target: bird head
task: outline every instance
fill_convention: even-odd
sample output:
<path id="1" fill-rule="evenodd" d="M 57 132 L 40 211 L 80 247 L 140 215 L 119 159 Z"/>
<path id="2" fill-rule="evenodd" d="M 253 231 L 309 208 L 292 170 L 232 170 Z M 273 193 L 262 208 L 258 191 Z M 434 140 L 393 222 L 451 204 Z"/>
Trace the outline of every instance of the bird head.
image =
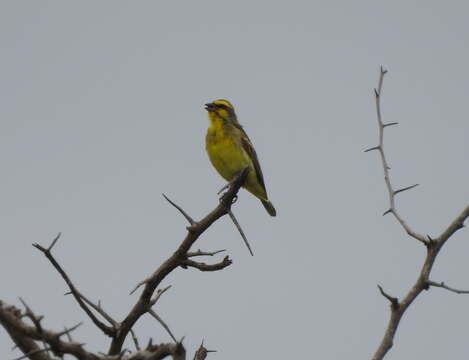
<path id="1" fill-rule="evenodd" d="M 205 104 L 205 108 L 208 112 L 209 118 L 214 119 L 219 118 L 226 121 L 229 120 L 236 120 L 236 117 L 233 105 L 227 100 L 220 99 L 214 101 L 210 103 Z"/>

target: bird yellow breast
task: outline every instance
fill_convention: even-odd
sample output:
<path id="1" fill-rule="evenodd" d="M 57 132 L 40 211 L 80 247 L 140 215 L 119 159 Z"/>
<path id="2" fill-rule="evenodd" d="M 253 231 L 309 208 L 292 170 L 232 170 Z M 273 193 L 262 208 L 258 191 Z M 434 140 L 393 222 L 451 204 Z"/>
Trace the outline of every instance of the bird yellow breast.
<path id="1" fill-rule="evenodd" d="M 238 173 L 240 171 L 247 167 L 253 168 L 252 162 L 243 149 L 236 136 L 230 132 L 236 130 L 227 128 L 223 123 L 223 120 L 217 117 L 212 117 L 210 120 L 210 125 L 207 132 L 206 139 L 206 149 L 212 164 L 222 177 L 229 181 L 233 179 Z"/>

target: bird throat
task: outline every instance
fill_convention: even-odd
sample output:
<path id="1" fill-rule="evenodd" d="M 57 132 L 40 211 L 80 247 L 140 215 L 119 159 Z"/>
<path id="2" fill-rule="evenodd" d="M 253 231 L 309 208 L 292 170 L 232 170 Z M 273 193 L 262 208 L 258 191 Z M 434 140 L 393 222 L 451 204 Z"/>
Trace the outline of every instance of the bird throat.
<path id="1" fill-rule="evenodd" d="M 224 120 L 219 116 L 215 113 L 209 112 L 208 116 L 210 123 L 210 125 L 208 129 L 208 135 L 215 139 L 217 138 L 221 138 L 225 136 L 225 129 Z"/>

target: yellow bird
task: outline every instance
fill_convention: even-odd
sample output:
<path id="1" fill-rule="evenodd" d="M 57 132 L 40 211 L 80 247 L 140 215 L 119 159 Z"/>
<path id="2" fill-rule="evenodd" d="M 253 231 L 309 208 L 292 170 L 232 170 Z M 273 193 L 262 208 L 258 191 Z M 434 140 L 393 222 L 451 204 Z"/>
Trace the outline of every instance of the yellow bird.
<path id="1" fill-rule="evenodd" d="M 206 137 L 206 149 L 210 160 L 212 164 L 221 176 L 229 182 L 244 169 L 249 167 L 249 172 L 247 178 L 243 187 L 255 196 L 260 199 L 267 212 L 272 216 L 276 216 L 276 211 L 273 205 L 268 198 L 261 168 L 254 148 L 249 138 L 238 121 L 233 106 L 229 101 L 220 99 L 204 105 L 208 112 L 209 126 Z"/>

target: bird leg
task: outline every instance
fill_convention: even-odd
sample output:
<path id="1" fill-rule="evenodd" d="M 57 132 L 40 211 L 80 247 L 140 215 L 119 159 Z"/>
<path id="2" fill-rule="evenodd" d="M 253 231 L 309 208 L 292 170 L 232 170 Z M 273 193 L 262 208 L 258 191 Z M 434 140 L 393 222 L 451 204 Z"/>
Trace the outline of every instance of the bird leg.
<path id="1" fill-rule="evenodd" d="M 245 169 L 242 170 L 237 172 L 233 178 L 232 180 L 231 180 L 225 185 L 217 192 L 217 195 L 220 195 L 223 191 L 227 189 L 237 180 L 241 173 L 241 172 L 245 170 Z"/>

